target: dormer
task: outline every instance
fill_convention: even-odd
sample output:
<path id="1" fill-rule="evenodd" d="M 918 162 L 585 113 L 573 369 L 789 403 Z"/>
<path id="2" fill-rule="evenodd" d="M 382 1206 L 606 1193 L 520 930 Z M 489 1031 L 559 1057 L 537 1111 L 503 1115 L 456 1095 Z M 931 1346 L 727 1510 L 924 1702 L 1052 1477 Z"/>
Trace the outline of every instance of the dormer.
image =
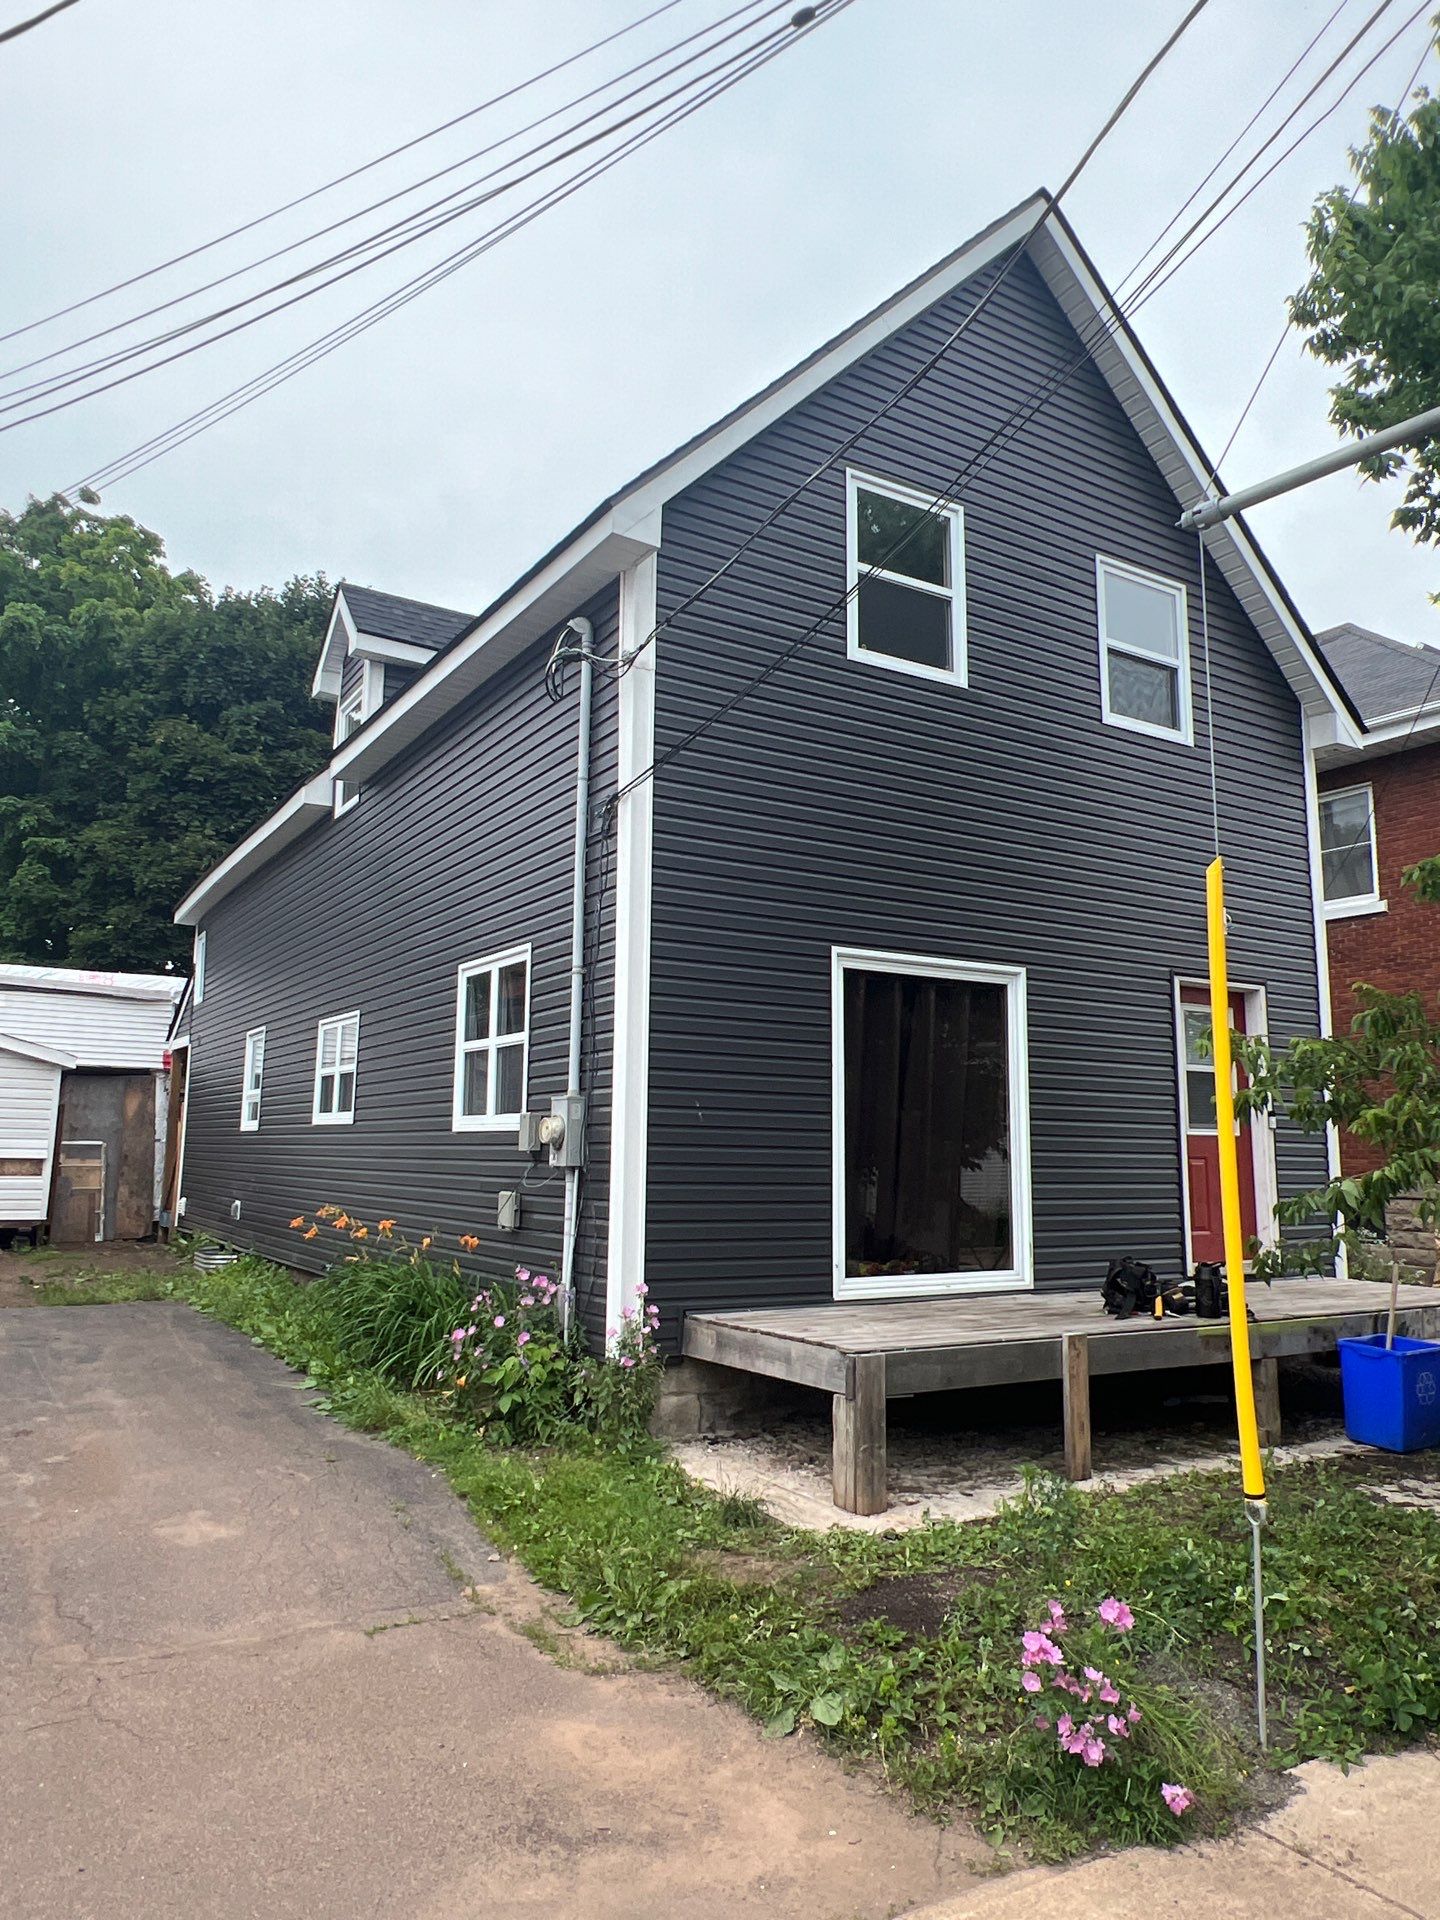
<path id="1" fill-rule="evenodd" d="M 312 686 L 314 696 L 334 703 L 337 709 L 335 735 L 337 742 L 347 736 L 403 688 L 445 646 L 473 623 L 469 614 L 343 582 L 337 588 L 331 615 Z"/>

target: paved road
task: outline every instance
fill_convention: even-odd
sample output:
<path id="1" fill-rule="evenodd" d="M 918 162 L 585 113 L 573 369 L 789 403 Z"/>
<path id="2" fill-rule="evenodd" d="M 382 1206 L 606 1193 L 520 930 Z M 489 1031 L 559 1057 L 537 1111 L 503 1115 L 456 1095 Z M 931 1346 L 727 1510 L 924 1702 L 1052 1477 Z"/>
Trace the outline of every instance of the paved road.
<path id="1" fill-rule="evenodd" d="M 8 1920 L 445 1920 L 480 1913 L 488 1920 L 706 1920 L 764 1914 L 772 1920 L 871 1920 L 969 1885 L 966 1838 L 916 1821 L 800 1740 L 766 1745 L 744 1717 L 675 1679 L 557 1665 L 517 1629 L 541 1613 L 542 1595 L 490 1551 L 444 1483 L 408 1456 L 327 1422 L 276 1360 L 178 1303 L 0 1311 L 0 1909 Z"/>

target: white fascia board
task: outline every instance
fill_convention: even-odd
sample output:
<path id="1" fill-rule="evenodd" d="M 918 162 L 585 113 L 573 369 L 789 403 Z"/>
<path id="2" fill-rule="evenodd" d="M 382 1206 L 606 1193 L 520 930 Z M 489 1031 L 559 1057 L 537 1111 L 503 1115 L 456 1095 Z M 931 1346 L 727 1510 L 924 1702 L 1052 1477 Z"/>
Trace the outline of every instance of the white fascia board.
<path id="1" fill-rule="evenodd" d="M 312 696 L 337 702 L 340 694 L 344 658 L 353 648 L 356 637 L 356 627 L 344 599 L 343 590 L 337 590 L 335 603 L 312 685 Z"/>
<path id="2" fill-rule="evenodd" d="M 174 913 L 175 924 L 198 927 L 211 907 L 322 818 L 331 814 L 333 787 L 329 772 L 311 779 L 245 839 L 188 894 Z"/>
<path id="3" fill-rule="evenodd" d="M 1313 754 L 1317 768 L 1324 771 L 1367 761 L 1387 758 L 1412 748 L 1432 746 L 1440 742 L 1440 710 L 1422 709 L 1418 715 L 1367 728 L 1357 744 L 1330 740 L 1321 735 L 1313 737 Z"/>
<path id="4" fill-rule="evenodd" d="M 618 507 L 603 515 L 488 615 L 440 654 L 432 657 L 428 669 L 335 754 L 331 767 L 335 777 L 354 783 L 371 776 L 522 651 L 640 559 L 659 549 L 659 511 L 647 516 L 625 512 L 623 532 L 617 524 Z"/>
<path id="5" fill-rule="evenodd" d="M 1339 738 L 1357 746 L 1362 737 L 1319 659 L 1314 644 L 1278 591 L 1241 521 L 1231 519 L 1208 532 L 1206 549 L 1270 650 L 1306 716 L 1333 715 Z M 1209 469 L 1171 401 L 1139 353 L 1127 329 L 1105 326 L 1092 357 L 1184 509 L 1209 492 Z M 1083 343 L 1094 339 L 1098 324 L 1114 315 L 1112 305 L 1062 223 L 1052 218 L 1040 232 L 1030 250 L 1035 263 Z"/>
<path id="6" fill-rule="evenodd" d="M 68 1071 L 74 1071 L 78 1064 L 77 1057 L 57 1048 L 0 1031 L 0 1051 L 27 1058 Z"/>
<path id="7" fill-rule="evenodd" d="M 411 643 L 357 631 L 352 637 L 347 652 L 364 659 L 407 665 L 424 666 L 434 658 L 436 650 Z"/>

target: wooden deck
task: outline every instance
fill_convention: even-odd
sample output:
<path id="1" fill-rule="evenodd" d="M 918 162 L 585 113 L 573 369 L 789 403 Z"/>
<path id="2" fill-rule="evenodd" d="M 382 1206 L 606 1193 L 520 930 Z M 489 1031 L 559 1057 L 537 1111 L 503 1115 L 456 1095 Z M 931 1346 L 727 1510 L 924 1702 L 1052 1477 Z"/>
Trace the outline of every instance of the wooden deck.
<path id="1" fill-rule="evenodd" d="M 873 1514 L 886 1507 L 885 1400 L 942 1390 L 1053 1380 L 1062 1382 L 1068 1468 L 1074 1478 L 1090 1477 L 1089 1379 L 1098 1374 L 1230 1363 L 1229 1322 L 1180 1317 L 1115 1320 L 1104 1314 L 1098 1289 L 1071 1293 L 1016 1293 L 688 1314 L 683 1343 L 686 1356 L 831 1392 L 834 1409 L 834 1484 L 838 1507 Z M 1249 1337 L 1263 1440 L 1272 1445 L 1279 1439 L 1277 1359 L 1333 1349 L 1337 1339 L 1384 1330 L 1389 1288 L 1371 1283 L 1315 1278 L 1246 1286 L 1255 1317 Z M 1440 1338 L 1440 1291 L 1411 1286 L 1400 1288 L 1398 1329 L 1419 1337 Z"/>

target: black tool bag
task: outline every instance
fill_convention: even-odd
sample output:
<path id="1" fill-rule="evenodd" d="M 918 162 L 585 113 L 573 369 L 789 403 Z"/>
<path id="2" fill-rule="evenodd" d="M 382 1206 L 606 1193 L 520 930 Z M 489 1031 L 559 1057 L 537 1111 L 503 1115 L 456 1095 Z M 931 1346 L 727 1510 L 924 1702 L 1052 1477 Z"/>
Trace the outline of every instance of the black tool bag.
<path id="1" fill-rule="evenodd" d="M 1155 1301 L 1160 1291 L 1158 1279 L 1153 1269 L 1129 1256 L 1110 1262 L 1101 1291 L 1105 1311 L 1118 1319 L 1153 1313 Z"/>
<path id="2" fill-rule="evenodd" d="M 1193 1274 L 1194 1310 L 1197 1317 L 1216 1319 L 1229 1318 L 1229 1296 L 1223 1268 L 1217 1263 L 1198 1263 Z M 1247 1305 L 1246 1318 L 1253 1321 L 1256 1315 Z"/>

